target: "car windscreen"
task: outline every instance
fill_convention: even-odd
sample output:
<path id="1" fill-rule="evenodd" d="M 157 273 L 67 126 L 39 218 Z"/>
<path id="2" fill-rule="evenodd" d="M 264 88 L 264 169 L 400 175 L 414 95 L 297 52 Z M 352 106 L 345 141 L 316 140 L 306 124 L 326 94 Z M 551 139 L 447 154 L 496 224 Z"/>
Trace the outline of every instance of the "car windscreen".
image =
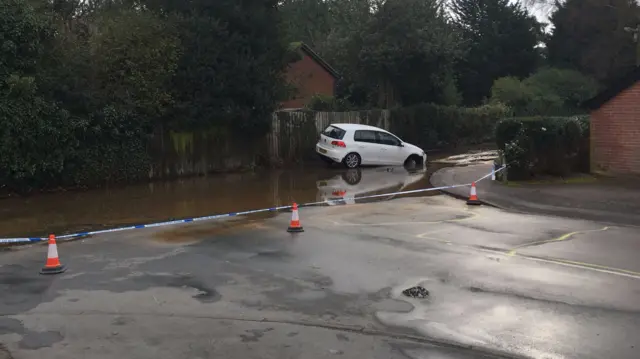
<path id="1" fill-rule="evenodd" d="M 322 134 L 328 137 L 339 140 L 342 140 L 346 132 L 346 131 L 337 127 L 333 126 L 328 126 L 323 132 Z"/>

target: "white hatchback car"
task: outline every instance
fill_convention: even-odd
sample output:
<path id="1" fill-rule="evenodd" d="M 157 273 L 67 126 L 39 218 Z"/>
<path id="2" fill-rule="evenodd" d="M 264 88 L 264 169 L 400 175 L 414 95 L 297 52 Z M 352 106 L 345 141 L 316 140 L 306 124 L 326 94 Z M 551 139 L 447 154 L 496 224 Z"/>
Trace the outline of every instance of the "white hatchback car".
<path id="1" fill-rule="evenodd" d="M 409 168 L 424 168 L 427 158 L 425 152 L 419 147 L 402 141 L 396 136 L 382 129 L 372 126 L 357 124 L 331 124 L 321 133 L 320 138 L 316 146 L 316 151 L 326 163 L 342 163 L 348 168 L 356 168 L 362 165 L 382 165 L 389 166 L 403 165 Z"/>

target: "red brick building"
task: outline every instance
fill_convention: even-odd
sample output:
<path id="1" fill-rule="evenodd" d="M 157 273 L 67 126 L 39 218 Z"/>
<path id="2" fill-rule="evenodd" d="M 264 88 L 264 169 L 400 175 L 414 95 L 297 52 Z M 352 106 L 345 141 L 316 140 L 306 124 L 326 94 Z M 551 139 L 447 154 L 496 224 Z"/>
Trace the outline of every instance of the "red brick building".
<path id="1" fill-rule="evenodd" d="M 591 110 L 591 127 L 590 131 L 591 143 L 591 172 L 607 173 L 615 175 L 640 175 L 640 67 L 637 68 L 617 83 L 588 101 L 584 104 Z"/>
<path id="2" fill-rule="evenodd" d="M 330 96 L 334 96 L 336 83 L 339 76 L 336 70 L 334 69 L 307 45 L 303 43 L 297 43 L 292 45 L 296 50 L 300 52 L 301 59 L 291 64 L 288 69 L 286 74 L 286 78 L 289 84 L 295 87 L 295 92 L 291 99 L 281 104 L 281 109 L 297 109 L 302 108 L 308 103 L 312 96 L 318 94 Z"/>

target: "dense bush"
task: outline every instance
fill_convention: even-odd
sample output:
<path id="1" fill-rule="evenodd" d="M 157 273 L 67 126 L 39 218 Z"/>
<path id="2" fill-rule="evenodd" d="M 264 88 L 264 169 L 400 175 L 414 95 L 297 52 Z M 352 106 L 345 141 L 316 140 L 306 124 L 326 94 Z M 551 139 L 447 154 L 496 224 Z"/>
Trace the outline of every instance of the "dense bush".
<path id="1" fill-rule="evenodd" d="M 56 103 L 45 98 L 38 93 L 38 79 L 41 72 L 39 61 L 45 53 L 55 34 L 54 28 L 36 16 L 30 6 L 23 0 L 9 0 L 0 7 L 0 45 L 2 49 L 0 64 L 0 186 L 9 186 L 21 190 L 25 187 L 47 182 L 62 172 L 67 158 L 75 147 L 74 134 L 81 124 L 71 118 L 68 112 L 60 108 Z"/>
<path id="2" fill-rule="evenodd" d="M 37 187 L 57 181 L 63 173 L 68 160 L 73 155 L 78 143 L 74 134 L 84 125 L 70 117 L 68 113 L 52 103 L 32 94 L 17 95 L 2 93 L 0 97 L 0 185 L 19 191 L 23 191 L 31 187 Z"/>
<path id="3" fill-rule="evenodd" d="M 317 94 L 312 96 L 309 102 L 306 106 L 306 109 L 314 111 L 335 112 L 340 112 L 349 111 L 351 108 L 351 106 L 346 99 L 338 99 L 332 96 L 325 95 Z"/>
<path id="4" fill-rule="evenodd" d="M 498 121 L 507 115 L 508 109 L 501 105 L 487 105 L 475 108 L 466 108 L 428 104 L 422 104 L 414 106 L 401 108 L 391 110 L 390 119 L 390 130 L 400 136 L 406 141 L 427 149 L 456 146 L 460 144 L 476 144 L 493 140 L 494 133 L 493 129 Z"/>
<path id="5" fill-rule="evenodd" d="M 506 162 L 509 166 L 508 174 L 510 180 L 526 179 L 543 174 L 564 176 L 572 172 L 588 170 L 588 161 L 589 116 L 575 116 L 573 117 L 521 117 L 502 119 L 497 125 L 495 131 L 496 142 L 499 150 L 503 152 Z"/>
<path id="6" fill-rule="evenodd" d="M 565 116 L 583 112 L 580 104 L 597 93 L 598 85 L 594 80 L 576 71 L 551 68 L 545 68 L 523 80 L 513 77 L 504 77 L 496 80 L 492 88 L 491 103 L 501 103 L 509 107 L 513 116 Z"/>
<path id="7" fill-rule="evenodd" d="M 262 136 L 269 128 L 272 114 L 284 90 L 282 81 L 286 47 L 279 33 L 279 14 L 274 3 L 255 1 L 244 2 L 195 0 L 187 3 L 175 0 L 147 1 L 58 1 L 51 7 L 40 1 L 5 0 L 0 8 L 0 168 L 0 188 L 11 191 L 63 187 L 94 186 L 110 182 L 133 181 L 143 178 L 149 171 L 148 141 L 155 127 L 192 131 L 215 126 L 237 131 L 246 140 L 248 135 Z"/>

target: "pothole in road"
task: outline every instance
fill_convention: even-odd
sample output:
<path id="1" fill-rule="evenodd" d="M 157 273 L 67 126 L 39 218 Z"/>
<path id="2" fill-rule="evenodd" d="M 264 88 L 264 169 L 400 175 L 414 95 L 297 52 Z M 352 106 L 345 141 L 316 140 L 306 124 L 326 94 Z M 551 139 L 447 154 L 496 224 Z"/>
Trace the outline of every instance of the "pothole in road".
<path id="1" fill-rule="evenodd" d="M 414 298 L 422 299 L 427 298 L 430 294 L 428 290 L 421 286 L 416 286 L 404 290 L 404 291 L 401 293 L 407 297 Z"/>

